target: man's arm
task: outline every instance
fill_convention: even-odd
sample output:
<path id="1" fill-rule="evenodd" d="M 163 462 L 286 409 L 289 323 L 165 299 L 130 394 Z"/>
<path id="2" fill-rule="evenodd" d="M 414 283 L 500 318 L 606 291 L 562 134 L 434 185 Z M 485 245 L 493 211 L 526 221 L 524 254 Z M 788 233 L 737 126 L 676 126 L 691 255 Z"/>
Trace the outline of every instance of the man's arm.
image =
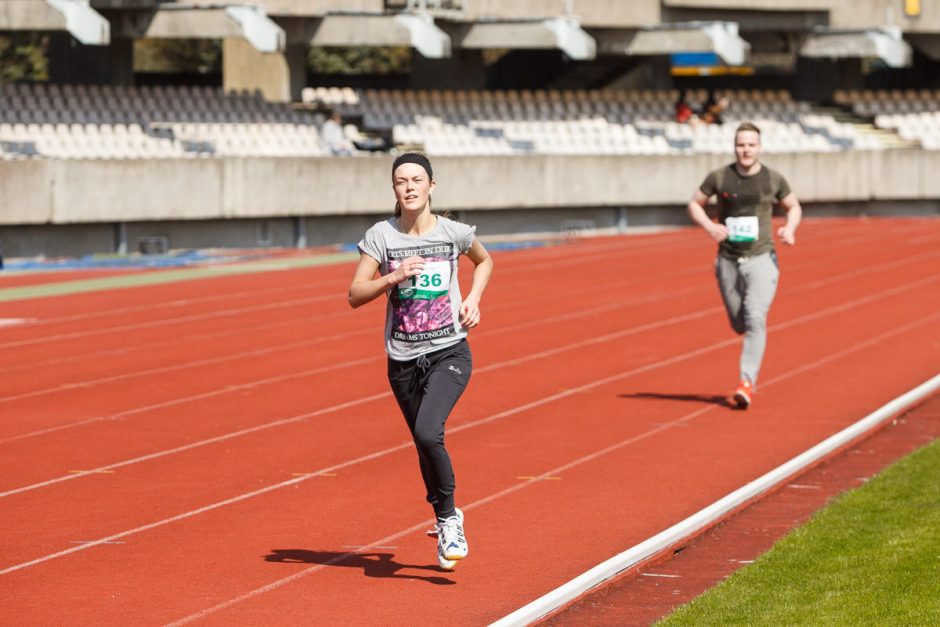
<path id="1" fill-rule="evenodd" d="M 778 235 L 783 242 L 791 246 L 795 245 L 795 232 L 801 221 L 802 217 L 802 208 L 795 194 L 791 192 L 780 201 L 780 205 L 786 210 L 786 224 L 778 229 Z"/>
<path id="2" fill-rule="evenodd" d="M 728 238 L 728 231 L 725 225 L 712 221 L 705 210 L 705 205 L 708 201 L 708 196 L 698 188 L 694 194 L 687 207 L 688 214 L 692 220 L 706 231 L 715 241 L 721 242 Z"/>

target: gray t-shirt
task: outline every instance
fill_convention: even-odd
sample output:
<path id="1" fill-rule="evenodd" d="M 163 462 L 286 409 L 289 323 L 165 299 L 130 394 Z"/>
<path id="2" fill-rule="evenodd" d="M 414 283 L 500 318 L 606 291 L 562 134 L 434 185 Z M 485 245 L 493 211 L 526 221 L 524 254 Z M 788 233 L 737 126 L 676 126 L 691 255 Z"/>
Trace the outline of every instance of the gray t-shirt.
<path id="1" fill-rule="evenodd" d="M 442 349 L 457 343 L 467 335 L 467 331 L 459 323 L 459 313 L 462 302 L 458 281 L 458 256 L 468 252 L 474 240 L 475 228 L 437 215 L 437 223 L 431 231 L 422 236 L 411 236 L 400 231 L 394 218 L 377 223 L 368 230 L 358 245 L 359 250 L 378 261 L 382 276 L 394 272 L 405 259 L 415 256 L 422 257 L 426 263 L 423 274 L 412 277 L 387 291 L 388 300 L 385 331 L 386 350 L 389 358 L 400 361 L 411 360 L 423 354 Z"/>

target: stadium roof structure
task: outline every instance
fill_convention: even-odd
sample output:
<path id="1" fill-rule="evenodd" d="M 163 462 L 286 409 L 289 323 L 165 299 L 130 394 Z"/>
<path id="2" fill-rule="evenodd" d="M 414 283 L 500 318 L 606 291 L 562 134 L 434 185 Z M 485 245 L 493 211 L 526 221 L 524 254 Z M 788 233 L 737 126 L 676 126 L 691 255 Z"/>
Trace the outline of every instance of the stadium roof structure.
<path id="1" fill-rule="evenodd" d="M 600 47 L 603 52 L 631 55 L 659 55 L 676 53 L 713 52 L 727 65 L 743 65 L 751 45 L 739 36 L 737 23 L 716 21 L 714 22 L 696 22 L 656 25 L 626 33 L 622 32 L 606 33 L 599 34 Z"/>
<path id="2" fill-rule="evenodd" d="M 573 14 L 573 8 L 591 8 L 588 2 L 518 2 L 515 7 L 496 8 L 500 3 L 484 0 L 473 4 L 444 0 L 262 0 L 256 3 L 229 0 L 7 0 L 0 4 L 0 30 L 66 30 L 84 45 L 108 45 L 111 37 L 200 38 L 242 37 L 260 52 L 281 52 L 291 42 L 317 46 L 411 46 L 427 58 L 448 58 L 456 48 L 471 49 L 498 48 L 559 49 L 575 60 L 593 59 L 598 51 L 598 38 L 605 54 L 642 55 L 665 55 L 675 52 L 716 52 L 729 64 L 742 64 L 748 47 L 729 22 L 660 23 L 659 0 L 641 0 L 624 4 L 604 17 L 595 8 L 583 17 Z"/>
<path id="3" fill-rule="evenodd" d="M 727 66 L 746 66 L 755 35 L 765 30 L 786 33 L 793 54 L 817 58 L 878 58 L 892 68 L 911 63 L 910 41 L 933 58 L 940 58 L 940 16 L 924 10 L 901 12 L 901 1 L 893 13 L 887 0 L 591 0 L 295 0 L 1 0 L 0 5 L 0 30 L 66 31 L 82 44 L 105 47 L 114 41 L 147 38 L 212 38 L 226 41 L 225 55 L 235 60 L 224 68 L 226 86 L 251 89 L 258 75 L 274 76 L 276 94 L 262 87 L 264 94 L 279 100 L 298 96 L 306 47 L 411 46 L 426 59 L 449 59 L 461 50 L 502 49 L 558 49 L 572 60 L 590 60 L 602 55 L 609 57 L 667 56 L 677 53 L 711 53 Z M 228 72 L 242 75 L 230 84 Z"/>
<path id="4" fill-rule="evenodd" d="M 107 45 L 110 41 L 110 22 L 93 9 L 87 1 L 65 0 L 8 0 L 0 4 L 0 30 L 24 30 L 47 31 L 66 30 L 79 42 L 89 45 Z"/>
<path id="5" fill-rule="evenodd" d="M 800 49 L 800 55 L 805 57 L 837 59 L 842 58 L 878 58 L 889 67 L 897 68 L 910 66 L 912 57 L 912 49 L 903 39 L 899 28 L 883 27 L 875 29 L 841 31 L 823 28 L 817 28 L 808 36 Z"/>

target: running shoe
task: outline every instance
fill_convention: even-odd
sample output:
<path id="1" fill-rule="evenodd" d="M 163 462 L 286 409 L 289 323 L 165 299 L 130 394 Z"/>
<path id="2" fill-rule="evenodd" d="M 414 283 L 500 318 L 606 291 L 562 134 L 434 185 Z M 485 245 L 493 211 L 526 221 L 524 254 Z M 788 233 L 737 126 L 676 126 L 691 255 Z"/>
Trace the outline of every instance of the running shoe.
<path id="1" fill-rule="evenodd" d="M 439 526 L 436 521 L 432 528 L 426 530 L 426 535 L 433 537 L 438 537 L 439 531 Z M 455 507 L 456 515 L 462 525 L 464 517 L 462 510 L 458 507 Z"/>
<path id="2" fill-rule="evenodd" d="M 456 566 L 456 562 L 468 556 L 468 544 L 464 535 L 463 522 L 463 517 L 456 515 L 438 522 L 439 533 L 438 538 L 438 551 L 439 565 L 446 570 L 452 570 Z"/>
<path id="3" fill-rule="evenodd" d="M 733 401 L 738 408 L 744 409 L 748 408 L 751 404 L 754 393 L 753 387 L 751 383 L 748 379 L 742 379 L 733 396 Z"/>
<path id="4" fill-rule="evenodd" d="M 439 564 L 440 568 L 446 571 L 452 571 L 456 568 L 458 561 L 456 560 L 448 560 L 439 555 L 438 554 Z"/>

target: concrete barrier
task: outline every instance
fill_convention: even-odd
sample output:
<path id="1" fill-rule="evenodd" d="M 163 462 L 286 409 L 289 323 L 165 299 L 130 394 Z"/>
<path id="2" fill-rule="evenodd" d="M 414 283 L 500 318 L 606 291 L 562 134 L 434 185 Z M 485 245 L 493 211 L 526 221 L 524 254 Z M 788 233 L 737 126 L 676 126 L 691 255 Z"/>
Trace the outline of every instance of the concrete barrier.
<path id="1" fill-rule="evenodd" d="M 390 213 L 394 204 L 390 176 L 391 156 L 341 158 L 283 158 L 95 161 L 89 160 L 0 161 L 0 225 L 103 223 L 367 215 Z M 729 155 L 635 156 L 548 156 L 438 157 L 433 159 L 437 187 L 434 193 L 435 209 L 458 211 L 617 207 L 683 207 L 709 170 L 732 161 Z M 940 151 L 904 150 L 765 155 L 765 163 L 783 173 L 804 204 L 901 200 L 937 200 L 940 196 Z"/>

